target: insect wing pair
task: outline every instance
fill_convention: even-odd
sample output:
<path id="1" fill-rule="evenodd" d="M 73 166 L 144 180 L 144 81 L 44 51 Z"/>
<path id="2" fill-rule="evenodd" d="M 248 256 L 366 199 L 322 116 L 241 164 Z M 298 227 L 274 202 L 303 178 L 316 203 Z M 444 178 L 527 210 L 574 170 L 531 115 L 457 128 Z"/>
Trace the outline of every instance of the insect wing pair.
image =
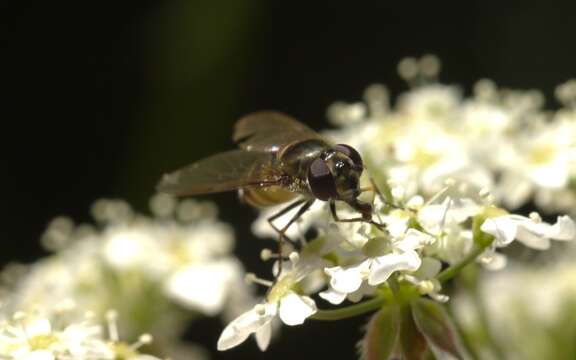
<path id="1" fill-rule="evenodd" d="M 158 186 L 158 191 L 180 196 L 187 196 L 228 191 L 238 189 L 246 202 L 259 207 L 285 203 L 300 198 L 269 220 L 271 220 L 300 205 L 297 215 L 282 229 L 274 228 L 282 235 L 286 228 L 311 206 L 315 200 L 329 201 L 333 217 L 338 221 L 365 221 L 372 222 L 372 205 L 358 200 L 360 193 L 360 179 L 363 169 L 362 159 L 356 150 L 345 144 L 334 145 L 314 131 L 291 117 L 278 112 L 258 112 L 246 116 L 237 121 L 234 129 L 233 140 L 238 144 L 239 149 L 216 154 L 191 164 L 172 173 L 164 175 Z M 362 216 L 352 219 L 339 219 L 336 213 L 334 204 L 336 200 L 344 201 L 359 212 Z"/>

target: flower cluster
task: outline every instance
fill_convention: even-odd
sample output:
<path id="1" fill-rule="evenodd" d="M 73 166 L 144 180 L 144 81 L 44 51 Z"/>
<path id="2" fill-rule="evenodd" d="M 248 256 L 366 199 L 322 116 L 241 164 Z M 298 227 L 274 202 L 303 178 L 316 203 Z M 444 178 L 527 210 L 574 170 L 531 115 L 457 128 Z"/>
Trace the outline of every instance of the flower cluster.
<path id="1" fill-rule="evenodd" d="M 157 195 L 150 200 L 154 218 L 134 213 L 125 202 L 116 200 L 100 200 L 94 204 L 93 213 L 98 225 L 74 225 L 71 219 L 60 217 L 51 222 L 42 239 L 44 245 L 55 253 L 30 265 L 8 267 L 4 272 L 4 313 L 24 312 L 50 315 L 72 307 L 79 316 L 89 310 L 98 321 L 103 322 L 110 308 L 123 315 L 120 332 L 128 338 L 134 338 L 145 331 L 155 336 L 157 347 L 163 347 L 159 353 L 167 355 L 176 348 L 182 349 L 177 339 L 191 319 L 203 315 L 213 316 L 222 313 L 228 318 L 235 315 L 252 303 L 251 289 L 245 284 L 242 265 L 231 255 L 234 236 L 230 227 L 216 219 L 217 211 L 213 204 L 188 200 L 180 202 L 163 195 Z"/>
<path id="2" fill-rule="evenodd" d="M 119 340 L 116 317 L 112 311 L 108 317 L 107 330 L 106 335 L 102 325 L 97 323 L 92 314 L 85 314 L 83 318 L 75 321 L 71 319 L 69 311 L 60 311 L 49 316 L 38 313 L 30 313 L 18 312 L 3 320 L 0 326 L 0 355 L 1 359 L 28 360 L 88 359 L 109 360 L 119 359 L 132 360 L 160 360 L 159 358 L 141 352 L 142 347 L 148 345 L 152 342 L 152 336 L 148 334 L 142 334 L 135 343 L 129 344 Z"/>
<path id="3" fill-rule="evenodd" d="M 337 142 L 349 144 L 361 151 L 367 168 L 361 180 L 362 188 L 374 190 L 374 183 L 379 191 L 364 191 L 363 200 L 373 203 L 373 221 L 336 222 L 326 203 L 317 201 L 286 233 L 291 242 L 282 246 L 283 254 L 263 251 L 263 260 L 275 259 L 272 281 L 251 277 L 252 281 L 268 287 L 265 299 L 234 320 L 224 329 L 217 346 L 222 351 L 240 344 L 253 333 L 262 351 L 268 346 L 275 324 L 299 325 L 309 318 L 322 320 L 343 318 L 369 311 L 377 311 L 361 348 L 365 358 L 386 358 L 411 351 L 399 340 L 390 340 L 392 345 L 383 353 L 381 342 L 371 339 L 382 330 L 399 326 L 415 328 L 413 338 L 426 343 L 422 351 L 431 351 L 441 358 L 444 353 L 460 358 L 464 351 L 456 339 L 449 316 L 438 304 L 450 300 L 442 285 L 474 262 L 490 270 L 501 269 L 507 264 L 507 256 L 499 250 L 515 242 L 535 250 L 549 249 L 553 240 L 563 242 L 576 239 L 576 223 L 567 215 L 558 216 L 555 222 L 545 222 L 537 211 L 526 216 L 509 212 L 532 200 L 545 212 L 561 210 L 576 212 L 576 111 L 573 82 L 559 87 L 559 99 L 567 106 L 553 114 L 542 109 L 542 97 L 537 91 L 521 92 L 499 89 L 490 81 L 482 80 L 476 85 L 473 98 L 463 98 L 458 88 L 431 82 L 437 74 L 440 65 L 434 57 L 426 56 L 419 60 L 407 59 L 399 65 L 400 74 L 415 88 L 399 97 L 395 107 L 390 106 L 386 88 L 378 85 L 367 89 L 365 103 L 336 103 L 329 110 L 329 118 L 342 128 L 325 133 Z M 264 210 L 252 227 L 258 236 L 279 238 L 266 220 L 282 207 Z M 354 218 L 358 215 L 345 204 L 337 204 L 339 218 Z M 296 209 L 275 220 L 279 229 L 295 215 Z M 392 339 L 398 339 L 401 330 L 396 327 Z M 339 306 L 334 310 L 318 309 L 331 305 Z M 375 351 L 383 356 L 366 355 Z"/>
<path id="4" fill-rule="evenodd" d="M 375 176 L 386 177 L 391 184 L 401 184 L 409 194 L 432 195 L 442 187 L 445 180 L 451 178 L 492 191 L 497 203 L 509 209 L 515 209 L 532 200 L 541 210 L 549 212 L 566 211 L 574 213 L 576 208 L 576 81 L 570 81 L 558 87 L 556 93 L 558 99 L 564 106 L 555 111 L 544 110 L 543 94 L 535 90 L 517 91 L 497 87 L 492 81 L 484 79 L 477 82 L 471 97 L 464 97 L 460 88 L 434 81 L 439 68 L 437 58 L 426 56 L 419 60 L 409 58 L 402 61 L 399 66 L 400 75 L 413 86 L 411 90 L 399 96 L 395 106 L 391 106 L 387 89 L 381 85 L 373 85 L 365 91 L 365 102 L 353 103 L 335 103 L 328 111 L 329 119 L 343 128 L 331 133 L 334 137 L 359 149 Z"/>
<path id="5" fill-rule="evenodd" d="M 551 240 L 566 241 L 576 239 L 576 225 L 568 216 L 560 216 L 554 224 L 545 223 L 535 212 L 528 217 L 510 213 L 494 205 L 486 193 L 466 195 L 462 186 L 451 183 L 426 202 L 420 195 L 404 198 L 405 191 L 395 190 L 391 203 L 375 198 L 375 218 L 380 219 L 381 225 L 366 222 L 338 223 L 333 221 L 325 204 L 319 203 L 298 226 L 300 232 L 313 225 L 319 235 L 311 241 L 298 236 L 293 250 L 273 283 L 255 278 L 255 282 L 270 286 L 265 300 L 230 323 L 223 332 L 219 342 L 219 349 L 224 350 L 243 342 L 252 333 L 256 334 L 259 346 L 264 350 L 270 340 L 272 320 L 279 318 L 285 325 L 300 325 L 309 317 L 322 319 L 327 311 L 318 311 L 314 295 L 334 305 L 340 305 L 346 300 L 354 303 L 366 298 L 387 299 L 403 287 L 411 290 L 416 298 L 425 295 L 439 302 L 447 302 L 448 296 L 442 293 L 442 283 L 455 275 L 457 270 L 475 260 L 490 268 L 501 268 L 505 263 L 506 256 L 496 251 L 509 245 L 515 240 L 531 248 L 539 250 L 549 248 Z M 266 213 L 255 223 L 255 229 L 265 233 Z M 351 209 L 341 208 L 337 210 L 344 218 L 353 216 Z M 279 256 L 266 251 L 264 258 Z"/>

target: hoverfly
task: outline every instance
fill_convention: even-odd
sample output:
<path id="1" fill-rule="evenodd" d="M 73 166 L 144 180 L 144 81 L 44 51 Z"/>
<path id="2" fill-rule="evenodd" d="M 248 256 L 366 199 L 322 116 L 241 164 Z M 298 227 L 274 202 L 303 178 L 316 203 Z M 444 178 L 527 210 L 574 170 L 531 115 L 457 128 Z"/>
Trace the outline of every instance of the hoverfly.
<path id="1" fill-rule="evenodd" d="M 268 222 L 279 235 L 280 251 L 285 232 L 317 200 L 329 202 L 331 214 L 335 221 L 346 222 L 365 221 L 378 226 L 382 225 L 372 221 L 373 206 L 357 198 L 361 194 L 360 179 L 364 166 L 360 154 L 350 146 L 343 144 L 332 144 L 314 131 L 293 118 L 280 112 L 264 111 L 250 114 L 237 121 L 234 128 L 233 139 L 238 145 L 239 149 L 216 154 L 191 164 L 174 172 L 164 175 L 158 185 L 158 191 L 178 196 L 185 196 L 239 190 L 240 196 L 247 203 L 257 207 L 263 207 L 293 202 L 269 218 Z M 337 216 L 335 201 L 343 201 L 360 213 L 359 217 L 342 219 Z M 294 216 L 281 228 L 274 226 L 274 220 L 299 206 Z"/>

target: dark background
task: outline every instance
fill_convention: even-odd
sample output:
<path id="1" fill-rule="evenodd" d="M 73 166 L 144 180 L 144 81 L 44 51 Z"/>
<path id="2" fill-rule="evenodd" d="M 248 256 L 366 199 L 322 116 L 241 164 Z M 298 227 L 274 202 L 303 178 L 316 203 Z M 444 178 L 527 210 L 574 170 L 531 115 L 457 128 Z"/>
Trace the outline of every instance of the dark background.
<path id="1" fill-rule="evenodd" d="M 434 53 L 443 60 L 442 81 L 461 84 L 467 92 L 476 79 L 488 77 L 507 87 L 543 88 L 551 106 L 556 106 L 551 96 L 554 85 L 575 76 L 574 5 L 551 3 L 505 7 L 474 1 L 460 3 L 359 1 L 354 2 L 222 1 L 139 1 L 91 2 L 0 5 L 1 85 L 4 89 L 1 112 L 2 204 L 3 215 L 0 231 L 2 261 L 30 261 L 43 254 L 37 240 L 50 218 L 65 213 L 80 221 L 89 221 L 89 205 L 100 197 L 122 197 L 143 212 L 160 174 L 203 156 L 233 147 L 230 137 L 232 124 L 239 116 L 259 109 L 276 109 L 290 113 L 317 129 L 326 127 L 325 108 L 335 100 L 358 101 L 364 88 L 375 81 L 387 84 L 396 94 L 406 88 L 396 74 L 396 63 L 403 57 Z M 314 323 L 298 328 L 283 328 L 282 336 L 265 355 L 275 359 L 326 357 L 352 359 L 363 318 L 335 323 Z M 206 197 L 219 202 L 222 218 L 236 226 L 239 243 L 237 251 L 250 270 L 263 272 L 257 258 L 261 246 L 270 244 L 255 241 L 248 228 L 255 213 L 238 203 L 234 193 Z M 222 327 L 216 320 L 207 320 L 195 325 L 187 336 L 212 350 Z M 229 352 L 214 355 L 215 359 L 260 358 L 253 342 Z"/>

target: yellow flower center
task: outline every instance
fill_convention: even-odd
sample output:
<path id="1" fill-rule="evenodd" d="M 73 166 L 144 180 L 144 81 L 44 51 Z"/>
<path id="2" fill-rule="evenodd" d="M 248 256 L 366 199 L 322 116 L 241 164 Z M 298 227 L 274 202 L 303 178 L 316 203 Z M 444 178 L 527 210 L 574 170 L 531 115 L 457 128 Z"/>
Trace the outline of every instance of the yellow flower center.
<path id="1" fill-rule="evenodd" d="M 530 153 L 530 159 L 531 163 L 538 165 L 546 164 L 550 162 L 555 158 L 556 150 L 553 144 L 541 144 L 538 146 L 534 147 Z"/>
<path id="2" fill-rule="evenodd" d="M 32 351 L 41 350 L 45 350 L 50 348 L 50 346 L 58 341 L 57 337 L 51 334 L 43 334 L 39 335 L 36 335 L 28 339 L 28 343 Z"/>
<path id="3" fill-rule="evenodd" d="M 130 345 L 123 342 L 117 342 L 110 344 L 110 346 L 113 351 L 114 355 L 114 360 L 125 360 L 136 357 L 139 353 L 130 346 Z"/>
<path id="4" fill-rule="evenodd" d="M 273 303 L 279 302 L 281 298 L 283 298 L 288 292 L 292 291 L 295 284 L 295 282 L 292 276 L 288 275 L 281 278 L 272 288 L 267 296 L 268 302 Z"/>

